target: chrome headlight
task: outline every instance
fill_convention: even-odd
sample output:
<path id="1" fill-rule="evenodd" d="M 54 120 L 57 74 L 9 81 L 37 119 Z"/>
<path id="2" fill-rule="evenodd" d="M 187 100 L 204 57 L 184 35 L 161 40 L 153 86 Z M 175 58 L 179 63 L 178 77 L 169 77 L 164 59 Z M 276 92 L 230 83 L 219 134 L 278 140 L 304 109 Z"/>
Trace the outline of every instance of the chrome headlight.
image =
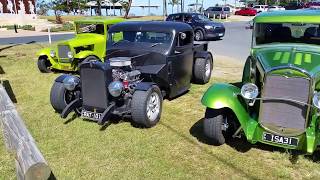
<path id="1" fill-rule="evenodd" d="M 50 50 L 50 55 L 51 57 L 55 57 L 55 51 L 54 50 Z"/>
<path id="2" fill-rule="evenodd" d="M 248 99 L 250 100 L 255 99 L 258 95 L 259 91 L 257 86 L 255 84 L 251 83 L 248 83 L 244 84 L 241 88 L 241 93 L 242 97 L 246 98 L 244 99 Z"/>
<path id="3" fill-rule="evenodd" d="M 68 51 L 67 54 L 68 58 L 71 58 L 69 59 L 73 58 L 73 52 L 72 51 Z"/>
<path id="4" fill-rule="evenodd" d="M 207 29 L 213 29 L 215 27 L 208 25 L 203 26 Z"/>
<path id="5" fill-rule="evenodd" d="M 320 92 L 315 92 L 312 100 L 313 101 L 313 105 L 319 109 L 320 109 Z"/>
<path id="6" fill-rule="evenodd" d="M 66 77 L 63 81 L 63 84 L 66 89 L 70 91 L 74 90 L 76 86 L 80 83 L 80 79 L 78 77 L 74 76 L 70 76 Z"/>
<path id="7" fill-rule="evenodd" d="M 123 83 L 119 81 L 114 81 L 110 83 L 108 87 L 109 92 L 113 97 L 117 97 L 120 96 L 124 88 Z"/>

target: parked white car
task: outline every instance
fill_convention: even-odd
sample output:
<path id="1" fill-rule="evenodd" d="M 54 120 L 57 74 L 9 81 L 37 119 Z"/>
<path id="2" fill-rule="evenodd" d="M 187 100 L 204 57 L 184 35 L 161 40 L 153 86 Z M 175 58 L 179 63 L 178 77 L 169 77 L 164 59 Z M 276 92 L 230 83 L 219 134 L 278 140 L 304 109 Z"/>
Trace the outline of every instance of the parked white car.
<path id="1" fill-rule="evenodd" d="M 268 10 L 268 5 L 256 5 L 252 7 L 258 12 L 256 13 L 264 12 Z"/>
<path id="2" fill-rule="evenodd" d="M 268 11 L 280 11 L 285 10 L 285 8 L 281 6 L 269 6 L 268 9 Z"/>

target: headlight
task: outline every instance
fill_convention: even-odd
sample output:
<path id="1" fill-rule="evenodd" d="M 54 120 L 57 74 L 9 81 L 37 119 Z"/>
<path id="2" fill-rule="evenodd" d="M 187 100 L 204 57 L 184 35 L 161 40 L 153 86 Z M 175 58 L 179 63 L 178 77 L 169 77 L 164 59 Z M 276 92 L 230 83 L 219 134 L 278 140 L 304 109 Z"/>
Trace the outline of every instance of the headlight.
<path id="1" fill-rule="evenodd" d="M 63 84 L 66 89 L 70 91 L 74 90 L 77 85 L 79 84 L 80 80 L 78 77 L 74 76 L 70 76 L 66 77 L 63 81 Z"/>
<path id="2" fill-rule="evenodd" d="M 118 81 L 114 81 L 110 83 L 108 87 L 109 92 L 113 97 L 117 97 L 120 96 L 124 88 L 123 84 L 121 83 L 123 82 Z"/>
<path id="3" fill-rule="evenodd" d="M 70 59 L 73 58 L 73 52 L 72 51 L 68 51 L 67 55 L 69 59 L 70 57 Z"/>
<path id="4" fill-rule="evenodd" d="M 313 99 L 312 102 L 313 100 L 313 105 L 319 109 L 320 109 L 320 92 L 316 92 L 317 93 L 314 93 Z"/>
<path id="5" fill-rule="evenodd" d="M 248 99 L 250 100 L 255 99 L 258 95 L 259 91 L 258 88 L 255 84 L 251 83 L 247 83 L 243 85 L 241 89 L 241 93 L 242 97 L 246 98 L 244 99 Z"/>
<path id="6" fill-rule="evenodd" d="M 55 51 L 54 50 L 50 50 L 50 55 L 51 57 L 55 57 Z"/>
<path id="7" fill-rule="evenodd" d="M 208 29 L 213 29 L 214 27 L 209 25 L 205 25 L 205 28 Z"/>

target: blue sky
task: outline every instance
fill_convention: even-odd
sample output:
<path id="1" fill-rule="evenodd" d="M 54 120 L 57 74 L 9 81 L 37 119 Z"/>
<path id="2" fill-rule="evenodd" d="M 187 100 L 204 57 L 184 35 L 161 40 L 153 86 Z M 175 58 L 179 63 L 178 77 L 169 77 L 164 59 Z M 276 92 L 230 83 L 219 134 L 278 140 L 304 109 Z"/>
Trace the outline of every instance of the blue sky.
<path id="1" fill-rule="evenodd" d="M 162 15 L 163 11 L 162 8 L 163 2 L 162 0 L 150 0 L 150 4 L 153 5 L 159 5 L 159 8 L 151 8 L 151 13 L 158 15 Z M 143 9 L 143 8 L 134 7 L 130 10 L 130 14 L 141 15 L 147 15 L 148 13 L 148 8 Z M 203 0 L 204 7 L 205 9 L 210 6 L 213 6 L 218 3 L 220 4 L 224 4 L 224 1 L 220 0 Z M 148 0 L 133 0 L 133 5 L 148 5 Z M 187 11 L 188 7 L 187 5 L 196 2 L 196 0 L 185 0 L 185 11 Z M 172 11 L 171 5 L 168 5 L 168 13 L 169 15 Z M 227 0 L 227 3 L 234 4 L 235 0 Z M 178 7 L 174 7 L 174 12 L 176 12 L 177 8 Z M 103 9 L 102 13 L 105 15 L 105 11 Z M 198 0 L 199 3 L 202 3 L 202 0 Z M 116 11 L 116 14 L 119 15 L 119 11 Z M 170 0 L 167 0 L 167 4 L 169 1 Z M 51 0 L 46 0 L 49 1 Z M 87 0 L 89 1 L 91 0 Z"/>

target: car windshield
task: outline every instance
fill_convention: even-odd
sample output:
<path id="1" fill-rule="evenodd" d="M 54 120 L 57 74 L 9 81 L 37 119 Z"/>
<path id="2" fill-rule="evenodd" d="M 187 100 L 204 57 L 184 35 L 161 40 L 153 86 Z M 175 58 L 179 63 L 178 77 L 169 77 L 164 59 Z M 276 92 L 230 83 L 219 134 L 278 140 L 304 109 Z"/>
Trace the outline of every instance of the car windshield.
<path id="1" fill-rule="evenodd" d="M 313 44 L 320 45 L 320 24 L 315 24 L 293 23 L 257 23 L 255 24 L 254 33 L 254 44 L 258 45 L 272 43 L 300 43 Z"/>
<path id="2" fill-rule="evenodd" d="M 76 24 L 76 28 L 77 34 L 88 33 L 93 33 L 102 34 L 103 36 L 104 32 L 104 25 L 102 24 L 89 24 L 91 23 L 86 24 L 80 23 L 82 24 Z"/>
<path id="3" fill-rule="evenodd" d="M 192 18 L 199 21 L 209 21 L 211 20 L 207 17 L 201 14 L 194 14 L 193 13 Z"/>
<path id="4" fill-rule="evenodd" d="M 138 31 L 121 31 L 117 32 L 110 32 L 109 35 L 108 44 L 109 44 L 114 47 L 117 46 L 132 46 L 133 43 L 138 43 L 140 48 L 143 46 L 148 48 L 152 48 L 156 46 L 158 46 L 163 49 L 168 49 L 172 41 L 172 34 L 168 32 Z"/>

